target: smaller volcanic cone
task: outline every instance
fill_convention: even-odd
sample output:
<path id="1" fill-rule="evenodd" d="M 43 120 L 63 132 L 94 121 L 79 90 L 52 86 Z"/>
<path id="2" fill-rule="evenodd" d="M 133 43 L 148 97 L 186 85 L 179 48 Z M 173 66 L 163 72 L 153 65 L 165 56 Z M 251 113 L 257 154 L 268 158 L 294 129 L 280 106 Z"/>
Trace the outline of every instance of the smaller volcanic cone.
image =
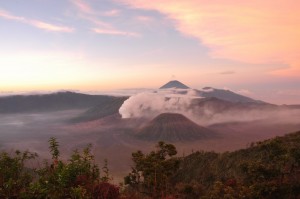
<path id="1" fill-rule="evenodd" d="M 209 129 L 204 127 L 200 126 L 181 114 L 175 113 L 162 113 L 156 117 L 143 127 L 137 132 L 136 136 L 141 139 L 151 141 L 189 141 L 210 138 L 215 137 L 215 133 Z"/>

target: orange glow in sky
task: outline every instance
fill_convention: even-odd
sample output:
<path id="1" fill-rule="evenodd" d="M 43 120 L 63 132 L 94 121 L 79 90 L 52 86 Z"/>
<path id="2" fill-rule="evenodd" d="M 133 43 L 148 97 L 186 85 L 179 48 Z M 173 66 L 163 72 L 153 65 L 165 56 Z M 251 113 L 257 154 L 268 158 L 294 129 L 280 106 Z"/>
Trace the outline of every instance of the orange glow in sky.
<path id="1" fill-rule="evenodd" d="M 106 0 L 102 1 L 82 0 L 58 1 L 36 1 L 30 0 L 19 4 L 9 1 L 0 1 L 0 92 L 17 91 L 73 89 L 86 91 L 131 88 L 157 88 L 174 76 L 179 80 L 195 88 L 210 86 L 221 88 L 229 88 L 235 91 L 243 91 L 252 97 L 278 103 L 300 103 L 300 13 L 300 1 L 292 0 L 265 1 L 257 0 L 248 1 L 240 0 L 179 0 L 175 1 L 163 0 Z"/>

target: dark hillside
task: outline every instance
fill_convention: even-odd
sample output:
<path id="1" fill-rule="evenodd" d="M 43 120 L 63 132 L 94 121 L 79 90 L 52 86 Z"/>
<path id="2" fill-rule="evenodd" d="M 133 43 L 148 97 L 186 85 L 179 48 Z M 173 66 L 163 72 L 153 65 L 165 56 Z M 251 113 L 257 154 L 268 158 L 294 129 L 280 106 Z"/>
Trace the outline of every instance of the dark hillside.
<path id="1" fill-rule="evenodd" d="M 218 113 L 235 110 L 251 110 L 255 109 L 264 110 L 272 110 L 277 109 L 280 107 L 279 106 L 271 104 L 264 103 L 260 103 L 246 102 L 248 103 L 240 102 L 232 102 L 216 98 L 217 97 L 207 97 L 209 98 L 198 99 L 194 99 L 192 103 L 191 108 L 196 108 L 201 109 L 208 108 L 213 111 L 213 112 Z"/>
<path id="2" fill-rule="evenodd" d="M 233 92 L 229 90 L 219 89 L 217 89 L 209 87 L 205 87 L 201 92 L 200 90 L 200 95 L 203 97 L 209 98 L 213 97 L 231 102 L 250 103 L 264 104 L 265 102 L 253 99 L 239 94 Z"/>
<path id="3" fill-rule="evenodd" d="M 60 92 L 56 93 L 39 95 L 18 95 L 12 96 L 0 97 L 0 113 L 18 113 L 33 112 L 54 111 L 58 110 L 79 109 L 83 109 L 90 108 L 99 104 L 107 103 L 116 98 L 112 96 L 98 95 L 90 95 L 71 92 Z"/>
<path id="4" fill-rule="evenodd" d="M 223 115 L 225 120 L 228 115 L 230 117 L 236 114 L 240 114 L 243 115 L 248 118 L 251 118 L 251 114 L 255 113 L 252 111 L 263 113 L 263 111 L 275 111 L 286 110 L 279 106 L 271 104 L 263 103 L 258 103 L 246 102 L 248 103 L 240 102 L 232 102 L 224 100 L 223 100 L 213 97 L 209 98 L 199 98 L 193 99 L 191 104 L 189 106 L 189 111 L 193 113 L 195 115 L 205 119 L 210 123 L 215 116 L 219 116 L 222 114 L 228 114 L 226 115 Z M 258 115 L 254 115 L 255 118 Z"/>
<path id="5" fill-rule="evenodd" d="M 208 190 L 205 195 L 210 195 L 216 192 L 221 195 L 226 193 L 226 189 L 231 189 L 233 194 L 241 194 L 243 186 L 245 194 L 249 194 L 253 198 L 299 198 L 300 194 L 300 131 L 295 133 L 289 134 L 283 137 L 279 137 L 254 144 L 249 148 L 232 152 L 228 152 L 220 154 L 212 152 L 196 152 L 182 159 L 179 171 L 173 176 L 174 184 L 184 183 L 188 186 L 194 183 L 196 183 Z M 215 189 L 218 186 L 219 191 Z"/>
<path id="6" fill-rule="evenodd" d="M 128 97 L 114 97 L 107 101 L 108 102 L 98 104 L 98 105 L 89 109 L 85 112 L 77 117 L 74 118 L 70 121 L 73 122 L 84 122 L 91 121 L 103 118 L 104 117 L 119 113 L 119 110 L 122 105 L 127 98 L 128 100 Z"/>

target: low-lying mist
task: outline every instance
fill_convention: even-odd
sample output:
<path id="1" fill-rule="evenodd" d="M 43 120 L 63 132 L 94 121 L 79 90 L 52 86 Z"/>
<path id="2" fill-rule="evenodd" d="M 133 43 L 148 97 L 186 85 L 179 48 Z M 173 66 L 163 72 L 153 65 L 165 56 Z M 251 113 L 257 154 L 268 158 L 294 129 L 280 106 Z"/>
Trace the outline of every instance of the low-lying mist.
<path id="1" fill-rule="evenodd" d="M 10 150 L 17 149 L 24 150 L 28 149 L 39 154 L 41 159 L 50 158 L 48 146 L 48 141 L 50 137 L 56 137 L 60 144 L 61 153 L 66 155 L 61 158 L 67 157 L 76 148 L 80 149 L 89 144 L 93 144 L 93 152 L 98 163 L 102 165 L 104 159 L 108 159 L 109 166 L 110 170 L 116 181 L 121 181 L 123 176 L 130 170 L 131 163 L 131 153 L 138 150 L 149 151 L 156 145 L 156 142 L 150 141 L 140 140 L 131 135 L 139 127 L 161 113 L 168 112 L 179 113 L 183 114 L 195 122 L 211 129 L 221 135 L 215 139 L 181 142 L 174 142 L 180 155 L 185 155 L 197 150 L 204 150 L 221 152 L 234 150 L 246 147 L 253 142 L 300 130 L 300 109 L 295 109 L 270 105 L 255 105 L 235 104 L 216 99 L 209 99 L 198 97 L 196 91 L 190 89 L 188 92 L 179 90 L 175 92 L 168 90 L 162 91 L 146 92 L 135 95 L 126 100 L 119 110 L 122 118 L 116 113 L 112 115 L 92 121 L 82 122 L 74 124 L 67 121 L 83 113 L 87 109 L 45 112 L 41 113 L 5 114 L 0 114 L 0 150 Z M 140 120 L 137 118 L 145 118 Z"/>

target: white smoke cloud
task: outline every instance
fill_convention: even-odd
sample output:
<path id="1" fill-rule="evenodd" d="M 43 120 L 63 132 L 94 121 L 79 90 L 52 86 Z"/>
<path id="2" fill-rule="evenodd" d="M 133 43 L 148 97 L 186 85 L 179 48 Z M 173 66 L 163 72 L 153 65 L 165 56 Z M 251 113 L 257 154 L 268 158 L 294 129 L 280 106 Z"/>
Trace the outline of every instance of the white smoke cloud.
<path id="1" fill-rule="evenodd" d="M 159 90 L 151 92 L 143 92 L 132 96 L 124 102 L 122 106 L 120 107 L 119 112 L 123 118 L 152 117 L 164 112 L 181 113 L 183 114 L 189 112 L 188 108 L 191 104 L 193 98 L 200 98 L 196 90 L 188 89 L 190 90 L 182 89 L 166 89 L 164 90 Z"/>
<path id="2" fill-rule="evenodd" d="M 188 90 L 184 89 L 166 89 L 162 90 L 158 90 L 143 92 L 132 96 L 123 103 L 119 110 L 119 112 L 123 118 L 152 118 L 162 113 L 179 113 L 184 115 L 200 125 L 207 126 L 220 123 L 235 122 L 267 121 L 277 123 L 283 122 L 287 123 L 299 123 L 300 109 L 294 110 L 288 108 L 272 107 L 262 107 L 240 106 L 240 105 L 228 107 L 221 103 L 219 104 L 211 103 L 211 101 L 193 101 L 197 98 L 201 98 L 199 91 L 191 89 Z"/>

